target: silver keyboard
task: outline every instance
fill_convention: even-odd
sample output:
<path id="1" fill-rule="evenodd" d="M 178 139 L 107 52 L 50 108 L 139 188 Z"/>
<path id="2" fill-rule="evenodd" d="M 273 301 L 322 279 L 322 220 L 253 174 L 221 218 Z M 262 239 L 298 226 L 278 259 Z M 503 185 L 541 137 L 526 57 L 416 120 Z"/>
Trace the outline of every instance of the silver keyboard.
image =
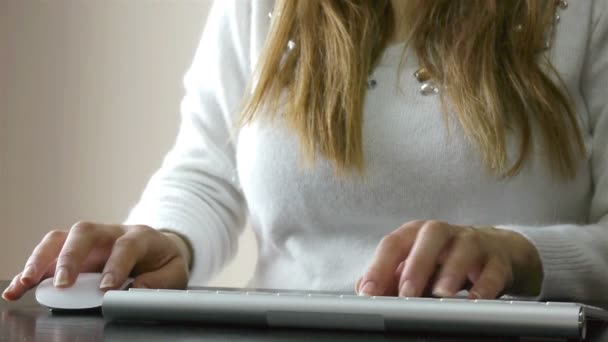
<path id="1" fill-rule="evenodd" d="M 379 331 L 420 331 L 517 336 L 534 336 L 585 339 L 587 320 L 592 319 L 608 320 L 608 312 L 595 307 L 574 303 L 496 300 L 471 300 L 459 298 L 434 298 L 372 297 L 333 293 L 281 291 L 273 292 L 265 291 L 205 290 L 170 290 L 130 289 L 126 291 L 109 291 L 105 294 L 102 307 L 104 317 L 110 321 L 146 321 L 197 322 L 213 324 L 230 324 L 263 325 L 273 327 L 313 328 L 324 329 L 347 329 Z"/>

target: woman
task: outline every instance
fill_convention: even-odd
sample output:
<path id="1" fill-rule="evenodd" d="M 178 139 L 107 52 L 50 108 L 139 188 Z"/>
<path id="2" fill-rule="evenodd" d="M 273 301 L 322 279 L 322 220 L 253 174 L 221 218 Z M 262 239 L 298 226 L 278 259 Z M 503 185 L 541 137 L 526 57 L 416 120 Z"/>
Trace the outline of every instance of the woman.
<path id="1" fill-rule="evenodd" d="M 55 276 L 56 286 L 70 286 L 80 271 L 104 272 L 101 289 L 116 288 L 131 273 L 138 287 L 183 288 L 188 283 L 204 283 L 233 256 L 247 215 L 257 235 L 260 256 L 251 286 L 321 290 L 354 290 L 364 295 L 450 296 L 467 287 L 471 298 L 494 298 L 502 294 L 583 301 L 608 300 L 608 226 L 608 105 L 605 88 L 608 81 L 608 8 L 607 1 L 461 0 L 364 1 L 350 0 L 281 1 L 230 1 L 216 1 L 194 63 L 185 80 L 187 92 L 182 108 L 182 125 L 176 143 L 124 225 L 78 223 L 68 231 L 53 231 L 45 237 L 2 296 L 13 301 L 45 277 Z"/>

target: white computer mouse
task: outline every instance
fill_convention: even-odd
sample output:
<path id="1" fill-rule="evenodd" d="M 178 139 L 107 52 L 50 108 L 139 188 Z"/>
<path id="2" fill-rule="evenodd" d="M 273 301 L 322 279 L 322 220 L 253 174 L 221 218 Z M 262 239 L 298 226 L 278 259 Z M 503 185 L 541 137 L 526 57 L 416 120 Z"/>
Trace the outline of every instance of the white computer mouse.
<path id="1" fill-rule="evenodd" d="M 35 293 L 35 297 L 39 304 L 54 310 L 80 310 L 93 309 L 101 307 L 103 300 L 104 292 L 99 289 L 102 273 L 80 273 L 77 279 L 73 286 L 66 288 L 58 288 L 53 285 L 53 278 L 46 279 L 39 284 Z M 134 280 L 130 277 L 120 288 L 124 289 Z"/>

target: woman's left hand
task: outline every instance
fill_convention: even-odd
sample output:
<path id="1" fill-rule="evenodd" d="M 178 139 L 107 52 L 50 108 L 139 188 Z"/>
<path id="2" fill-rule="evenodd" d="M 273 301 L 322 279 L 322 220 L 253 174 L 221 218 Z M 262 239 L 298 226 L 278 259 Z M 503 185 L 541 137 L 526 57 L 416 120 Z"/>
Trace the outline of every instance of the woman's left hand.
<path id="1" fill-rule="evenodd" d="M 542 265 L 536 248 L 521 234 L 511 231 L 489 227 L 477 228 L 453 225 L 437 221 L 413 221 L 405 224 L 382 239 L 377 249 L 373 260 L 366 273 L 360 278 L 355 287 L 357 293 L 367 295 L 396 295 L 410 297 L 422 296 L 429 288 L 435 296 L 442 297 L 452 296 L 464 288 L 468 280 L 472 285 L 469 291 L 469 299 L 493 299 L 506 292 L 512 295 L 533 296 L 539 294 L 543 277 Z"/>

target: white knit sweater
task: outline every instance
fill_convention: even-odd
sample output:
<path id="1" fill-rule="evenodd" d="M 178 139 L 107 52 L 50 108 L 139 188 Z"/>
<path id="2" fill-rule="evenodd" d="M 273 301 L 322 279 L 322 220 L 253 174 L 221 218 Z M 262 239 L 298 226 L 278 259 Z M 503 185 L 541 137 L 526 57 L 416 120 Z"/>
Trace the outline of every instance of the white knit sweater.
<path id="1" fill-rule="evenodd" d="M 281 124 L 255 123 L 230 136 L 247 84 L 254 69 L 270 24 L 268 14 L 272 10 L 273 0 L 223 0 L 214 2 L 200 46 L 185 80 L 186 95 L 182 105 L 182 124 L 175 144 L 126 222 L 176 230 L 189 238 L 195 250 L 191 284 L 204 284 L 229 261 L 237 249 L 237 239 L 248 219 L 258 237 L 259 259 L 251 286 L 321 290 L 352 290 L 356 279 L 364 272 L 380 239 L 407 221 L 418 219 L 435 219 L 461 225 L 489 225 L 522 232 L 538 249 L 545 269 L 541 298 L 581 300 L 608 300 L 608 59 L 608 0 L 572 0 L 567 10 L 562 11 L 555 42 L 549 53 L 572 95 L 582 123 L 587 153 L 575 180 L 566 182 L 552 176 L 545 160 L 542 144 L 535 138 L 535 150 L 522 172 L 511 179 L 499 180 L 486 172 L 476 148 L 468 142 L 456 120 L 451 120 L 449 133 L 441 112 L 438 96 L 421 96 L 419 90 L 420 84 L 412 75 L 417 66 L 415 58 L 409 58 L 401 74 L 396 73 L 402 45 L 389 47 L 372 76 L 378 84 L 368 92 L 365 103 L 363 132 L 366 180 L 336 178 L 329 162 L 320 159 L 312 168 L 303 167 L 297 139 Z M 517 142 L 510 140 L 511 152 L 516 151 Z"/>

